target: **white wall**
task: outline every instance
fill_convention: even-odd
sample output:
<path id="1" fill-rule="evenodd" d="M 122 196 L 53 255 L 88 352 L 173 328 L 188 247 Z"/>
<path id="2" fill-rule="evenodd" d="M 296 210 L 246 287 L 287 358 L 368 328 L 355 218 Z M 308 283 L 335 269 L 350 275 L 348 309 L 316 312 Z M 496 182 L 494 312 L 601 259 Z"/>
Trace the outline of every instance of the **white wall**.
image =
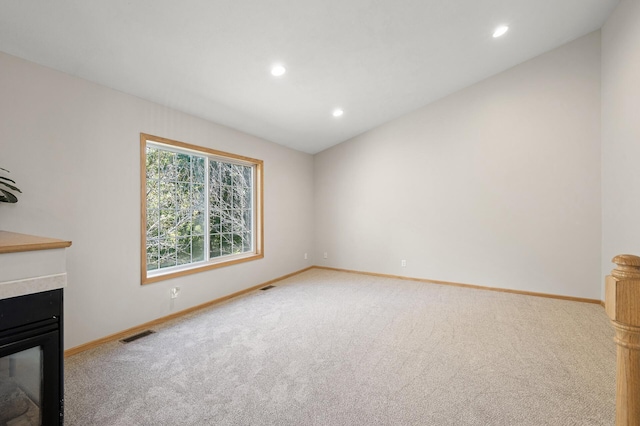
<path id="1" fill-rule="evenodd" d="M 316 248 L 317 264 L 341 268 L 589 298 L 600 298 L 601 195 L 600 184 L 600 32 L 595 32 L 316 155 L 315 160 Z M 407 259 L 407 268 L 400 267 L 401 259 Z M 322 252 L 328 252 L 328 260 L 320 259 Z"/>
<path id="2" fill-rule="evenodd" d="M 632 186 L 639 181 L 640 128 L 635 117 L 640 109 L 640 3 L 623 0 L 603 30 L 602 116 L 600 108 L 600 32 L 595 32 L 321 153 L 314 157 L 37 65 L 0 53 L 0 127 L 1 167 L 9 168 L 24 193 L 17 205 L 0 204 L 0 229 L 74 240 L 68 252 L 69 287 L 66 291 L 66 348 L 72 347 L 315 264 L 358 270 L 600 299 L 602 275 L 611 269 L 609 258 L 620 252 L 640 253 L 639 201 Z M 139 132 L 144 132 L 265 160 L 265 259 L 144 286 L 139 286 Z M 602 121 L 603 228 L 601 222 L 600 117 Z M 168 288 L 178 285 L 183 291 L 172 306 Z M 316 255 L 305 262 L 302 253 L 315 251 Z M 407 259 L 407 268 L 400 267 L 400 259 Z"/>
<path id="3" fill-rule="evenodd" d="M 303 253 L 313 251 L 313 157 L 56 71 L 0 53 L 0 167 L 8 168 L 23 192 L 17 205 L 0 204 L 0 229 L 72 240 L 74 245 L 67 252 L 68 287 L 65 293 L 65 347 L 70 348 L 154 319 L 261 283 L 311 265 L 312 260 L 303 260 Z M 264 160 L 265 196 L 265 259 L 142 286 L 140 284 L 140 219 L 139 132 L 148 133 Z M 170 304 L 169 287 L 181 286 L 180 297 Z"/>
<path id="4" fill-rule="evenodd" d="M 603 194 L 602 201 L 603 223 L 602 276 L 606 275 L 616 266 L 610 262 L 615 255 L 626 253 L 640 255 L 640 0 L 622 0 L 602 29 L 602 184 Z M 604 296 L 604 285 L 601 292 Z"/>

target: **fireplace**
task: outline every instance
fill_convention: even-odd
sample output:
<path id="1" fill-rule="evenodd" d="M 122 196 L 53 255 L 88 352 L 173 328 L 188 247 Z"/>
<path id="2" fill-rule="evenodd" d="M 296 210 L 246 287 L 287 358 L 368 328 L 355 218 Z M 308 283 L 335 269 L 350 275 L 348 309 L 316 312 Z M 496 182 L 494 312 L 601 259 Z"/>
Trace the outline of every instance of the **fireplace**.
<path id="1" fill-rule="evenodd" d="M 67 284 L 66 263 L 66 248 L 71 247 L 71 242 L 57 239 L 9 232 L 0 230 L 0 426 L 58 426 L 63 424 L 63 293 Z"/>
<path id="2" fill-rule="evenodd" d="M 63 374 L 61 349 L 62 345 L 62 289 L 48 291 L 4 299 L 0 300 L 0 425 L 14 426 L 61 425 L 63 421 Z"/>

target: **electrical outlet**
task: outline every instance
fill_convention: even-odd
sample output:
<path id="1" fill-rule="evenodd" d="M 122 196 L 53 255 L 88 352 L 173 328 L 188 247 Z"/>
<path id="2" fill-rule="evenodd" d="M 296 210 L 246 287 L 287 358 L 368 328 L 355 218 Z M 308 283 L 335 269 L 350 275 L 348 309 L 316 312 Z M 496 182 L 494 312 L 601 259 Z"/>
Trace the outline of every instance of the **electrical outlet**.
<path id="1" fill-rule="evenodd" d="M 401 260 L 401 267 L 406 267 L 407 263 L 406 264 L 406 260 L 402 259 L 404 260 Z"/>
<path id="2" fill-rule="evenodd" d="M 328 257 L 328 253 L 326 252 L 324 252 L 323 257 L 325 259 L 329 258 Z"/>
<path id="3" fill-rule="evenodd" d="M 308 258 L 308 253 L 304 253 L 304 259 L 307 260 Z"/>
<path id="4" fill-rule="evenodd" d="M 180 291 L 180 287 L 172 287 L 170 291 L 170 295 L 171 299 L 174 299 L 178 297 Z"/>

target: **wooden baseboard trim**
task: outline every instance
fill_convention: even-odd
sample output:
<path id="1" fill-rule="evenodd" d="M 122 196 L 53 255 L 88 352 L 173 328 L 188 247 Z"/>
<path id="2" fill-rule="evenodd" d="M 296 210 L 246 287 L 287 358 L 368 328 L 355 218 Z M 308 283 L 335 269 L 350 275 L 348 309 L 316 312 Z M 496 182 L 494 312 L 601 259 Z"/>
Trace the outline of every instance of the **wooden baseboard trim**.
<path id="1" fill-rule="evenodd" d="M 238 297 L 254 291 L 271 284 L 278 282 L 305 272 L 313 268 L 313 266 L 285 275 L 249 288 L 191 307 L 145 323 L 104 337 L 66 350 L 64 352 L 64 357 L 66 358 L 110 342 L 124 338 L 133 335 L 171 320 L 178 318 L 196 311 L 201 310 L 226 301 L 230 299 Z"/>
<path id="2" fill-rule="evenodd" d="M 600 303 L 602 307 L 606 309 L 605 302 L 601 300 Z"/>
<path id="3" fill-rule="evenodd" d="M 604 303 L 598 299 L 583 298 L 559 295 L 525 291 L 476 285 L 420 278 L 416 278 L 396 275 L 375 273 L 362 271 L 351 270 L 321 266 L 314 266 L 313 268 L 364 275 L 387 278 L 391 278 L 404 280 L 443 285 L 482 290 L 508 293 L 531 296 L 548 298 L 565 300 L 585 303 L 600 304 L 604 306 Z"/>

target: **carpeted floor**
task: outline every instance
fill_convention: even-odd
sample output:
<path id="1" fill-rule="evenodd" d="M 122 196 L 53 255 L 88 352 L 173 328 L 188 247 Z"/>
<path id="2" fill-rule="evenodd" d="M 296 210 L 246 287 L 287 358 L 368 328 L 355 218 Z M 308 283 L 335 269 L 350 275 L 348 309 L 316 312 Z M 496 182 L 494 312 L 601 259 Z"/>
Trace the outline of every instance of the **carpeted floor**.
<path id="1" fill-rule="evenodd" d="M 113 342 L 65 360 L 66 426 L 141 425 L 614 425 L 615 416 L 615 347 L 612 329 L 601 306 L 590 304 L 421 283 L 314 269 L 279 283 L 271 290 L 259 291 L 155 328 L 157 333 L 128 344 Z"/>

